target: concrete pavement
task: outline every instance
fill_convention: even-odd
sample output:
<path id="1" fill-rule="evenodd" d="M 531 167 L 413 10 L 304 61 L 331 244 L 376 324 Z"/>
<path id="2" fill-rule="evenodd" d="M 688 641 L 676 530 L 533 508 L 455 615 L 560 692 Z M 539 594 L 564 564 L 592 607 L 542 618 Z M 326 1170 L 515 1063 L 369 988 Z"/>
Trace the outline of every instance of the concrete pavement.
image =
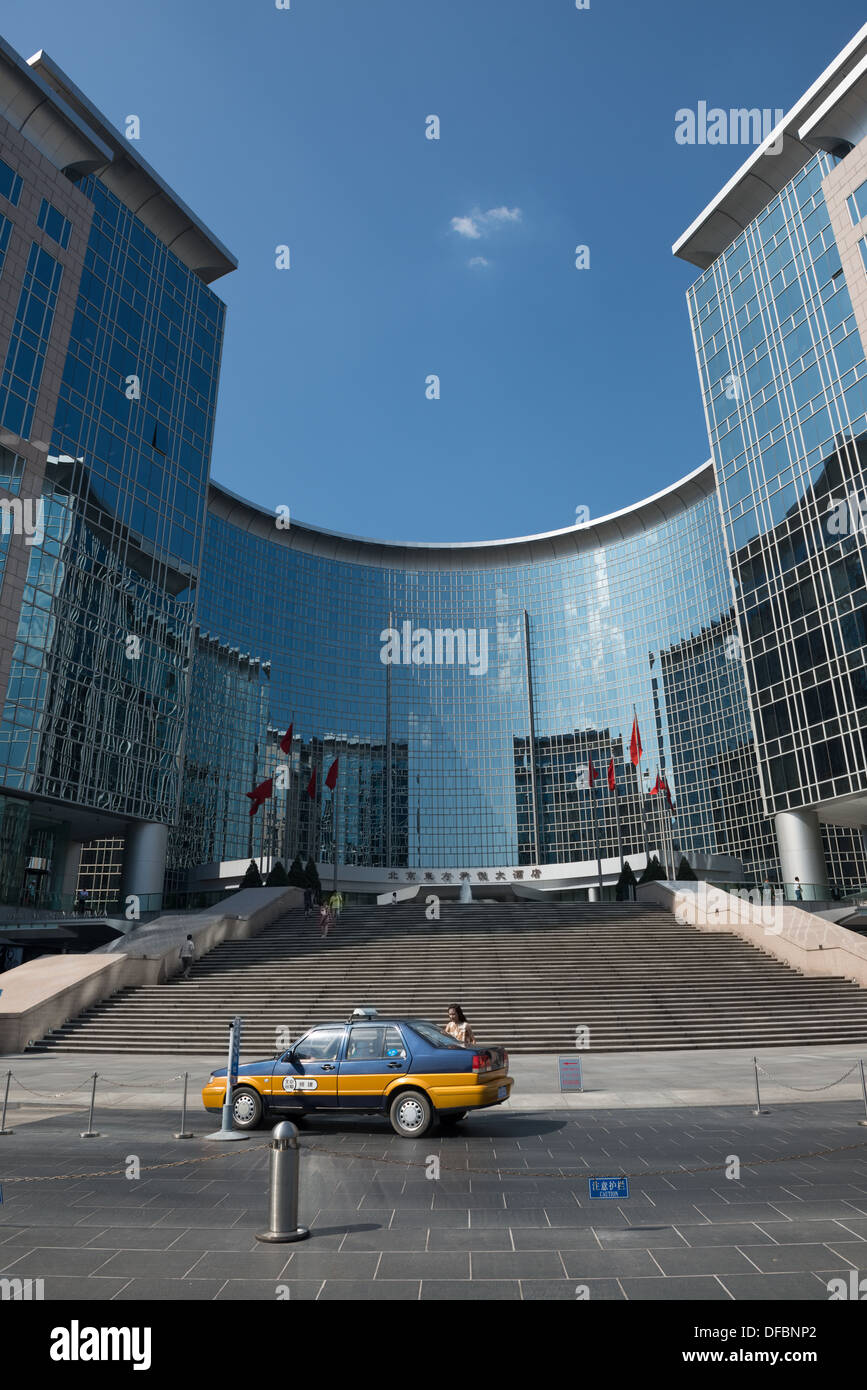
<path id="1" fill-rule="evenodd" d="M 511 1056 L 509 1066 L 516 1085 L 504 1109 L 517 1111 L 623 1109 L 676 1106 L 744 1105 L 753 1108 L 755 1099 L 752 1049 L 722 1049 L 702 1051 L 622 1053 L 572 1053 L 583 1060 L 584 1093 L 559 1093 L 557 1058 L 546 1054 Z M 183 1056 L 31 1053 L 0 1057 L 0 1105 L 7 1069 L 12 1070 L 9 1115 L 13 1120 L 41 1109 L 45 1115 L 70 1108 L 79 1110 L 89 1105 L 90 1077 L 97 1071 L 97 1109 L 180 1109 L 183 1073 L 188 1071 L 190 1115 L 201 1116 L 200 1089 L 212 1066 L 225 1065 L 225 1058 L 214 1057 L 211 1063 L 199 1055 Z M 776 1106 L 831 1100 L 859 1100 L 862 1094 L 858 1061 L 861 1056 L 867 1070 L 867 1039 L 862 1049 L 841 1046 L 765 1049 L 758 1051 L 762 1103 Z M 834 1085 L 847 1072 L 848 1078 Z"/>

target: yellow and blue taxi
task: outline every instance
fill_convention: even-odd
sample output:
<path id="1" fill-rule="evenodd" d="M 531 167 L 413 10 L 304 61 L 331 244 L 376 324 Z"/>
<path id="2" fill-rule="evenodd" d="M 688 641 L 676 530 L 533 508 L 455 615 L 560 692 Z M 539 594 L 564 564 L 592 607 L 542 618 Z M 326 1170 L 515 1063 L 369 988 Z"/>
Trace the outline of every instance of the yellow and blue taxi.
<path id="1" fill-rule="evenodd" d="M 508 1074 L 508 1055 L 503 1047 L 463 1045 L 434 1025 L 421 1019 L 380 1016 L 375 1009 L 357 1009 L 348 1021 L 319 1024 L 309 1029 L 294 1045 L 272 1058 L 239 1066 L 231 1100 L 234 1128 L 252 1130 L 270 1115 L 293 1120 L 317 1112 L 324 1114 L 357 1113 L 386 1115 L 397 1134 L 410 1139 L 426 1134 L 436 1119 L 445 1127 L 460 1121 L 469 1112 L 497 1105 L 508 1099 L 514 1080 Z M 220 1113 L 226 1098 L 226 1067 L 214 1070 L 202 1092 L 203 1105 L 211 1113 Z"/>

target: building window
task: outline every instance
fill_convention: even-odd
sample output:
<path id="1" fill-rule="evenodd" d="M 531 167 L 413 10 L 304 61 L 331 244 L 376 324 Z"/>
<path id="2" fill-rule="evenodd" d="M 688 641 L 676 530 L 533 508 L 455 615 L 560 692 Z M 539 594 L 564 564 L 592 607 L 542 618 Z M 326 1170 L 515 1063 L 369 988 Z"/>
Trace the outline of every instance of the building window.
<path id="1" fill-rule="evenodd" d="M 62 266 L 38 245 L 32 243 L 0 384 L 0 424 L 14 433 L 29 437 L 62 275 Z"/>
<path id="2" fill-rule="evenodd" d="M 0 214 L 0 274 L 2 274 L 4 263 L 13 225 L 11 221 Z"/>
<path id="3" fill-rule="evenodd" d="M 867 179 L 847 198 L 847 206 L 849 210 L 851 221 L 853 226 L 857 225 L 867 213 Z"/>
<path id="4" fill-rule="evenodd" d="M 38 226 L 43 230 L 65 250 L 68 246 L 72 227 L 68 219 L 46 199 L 43 197 L 38 217 Z"/>
<path id="5" fill-rule="evenodd" d="M 859 247 L 865 271 L 867 274 L 867 239 L 863 238 L 859 242 Z"/>
<path id="6" fill-rule="evenodd" d="M 13 169 L 0 159 L 0 194 L 16 207 L 18 203 L 22 187 L 22 179 Z"/>
<path id="7" fill-rule="evenodd" d="M 9 493 L 17 495 L 20 491 L 21 480 L 24 467 L 24 460 L 4 446 L 0 446 L 0 488 Z"/>

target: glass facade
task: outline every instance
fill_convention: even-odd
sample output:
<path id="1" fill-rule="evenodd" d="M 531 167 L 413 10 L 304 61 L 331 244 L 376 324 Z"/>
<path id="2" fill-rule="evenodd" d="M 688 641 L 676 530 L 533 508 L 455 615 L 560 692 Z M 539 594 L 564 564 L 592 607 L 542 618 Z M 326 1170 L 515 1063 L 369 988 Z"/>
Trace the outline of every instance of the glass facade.
<path id="1" fill-rule="evenodd" d="M 815 155 L 713 263 L 688 294 L 755 722 L 766 803 L 772 812 L 807 806 L 867 789 L 867 571 L 867 541 L 862 527 L 834 526 L 834 499 L 863 494 L 867 446 L 867 364 L 822 184 L 838 161 L 825 153 Z"/>
<path id="2" fill-rule="evenodd" d="M 420 556 L 419 568 L 408 568 L 403 548 L 389 564 L 387 546 L 355 544 L 356 561 L 334 559 L 332 538 L 307 529 L 299 547 L 251 506 L 240 525 L 212 510 L 208 516 L 199 591 L 200 656 L 195 660 L 181 824 L 172 836 L 171 861 L 176 868 L 267 852 L 332 857 L 330 797 L 319 798 L 324 772 L 340 757 L 339 863 L 453 870 L 458 865 L 545 865 L 595 860 L 597 836 L 604 859 L 618 855 L 618 802 L 623 853 L 637 855 L 660 841 L 656 805 L 628 757 L 634 706 L 646 754 L 640 769 L 666 776 L 676 804 L 675 839 L 679 851 L 734 855 L 759 880 L 776 869 L 773 837 L 761 807 L 742 663 L 737 643 L 717 504 L 707 470 L 708 490 L 667 519 L 638 523 L 632 533 L 595 546 L 571 531 L 551 561 L 529 559 L 530 542 L 504 544 L 488 560 L 484 547 L 457 547 Z M 274 802 L 251 824 L 245 792 L 273 774 Z M 436 632 L 455 634 L 452 663 L 436 660 Z M 292 756 L 281 754 L 278 742 L 291 722 L 295 726 Z M 593 791 L 581 785 L 591 758 L 602 777 Z M 390 629 L 402 640 L 388 665 L 382 659 Z M 606 771 L 613 757 L 619 798 L 609 792 Z M 314 767 L 317 772 L 317 803 L 305 794 Z"/>
<path id="3" fill-rule="evenodd" d="M 0 716 L 0 780 L 5 786 L 144 820 L 172 822 L 177 813 L 200 544 L 204 514 L 224 315 L 224 304 L 99 180 L 89 175 L 76 184 L 94 208 L 43 481 L 44 539 L 32 547 L 5 703 Z M 52 298 L 63 267 L 34 242 L 0 387 L 2 423 L 27 439 L 45 344 L 51 333 Z M 69 240 L 68 221 L 42 199 L 38 224 L 63 247 Z"/>

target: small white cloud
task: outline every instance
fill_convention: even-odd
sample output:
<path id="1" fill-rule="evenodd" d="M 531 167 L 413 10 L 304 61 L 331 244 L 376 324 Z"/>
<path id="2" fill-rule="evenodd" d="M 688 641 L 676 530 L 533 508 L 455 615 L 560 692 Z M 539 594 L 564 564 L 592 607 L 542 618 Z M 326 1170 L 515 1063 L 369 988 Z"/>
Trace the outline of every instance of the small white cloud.
<path id="1" fill-rule="evenodd" d="M 484 212 L 477 208 L 467 215 L 451 218 L 451 229 L 461 236 L 470 239 L 479 239 L 489 233 L 492 228 L 521 221 L 522 217 L 521 209 L 502 206 Z"/>
<path id="2" fill-rule="evenodd" d="M 482 266 L 480 267 L 487 267 L 490 263 L 487 258 L 481 256 L 477 256 L 472 258 L 467 262 L 470 267 Z"/>
<path id="3" fill-rule="evenodd" d="M 454 217 L 451 221 L 451 225 L 453 230 L 463 237 L 473 239 L 479 239 L 481 235 L 477 225 L 471 215 L 466 217 Z"/>

